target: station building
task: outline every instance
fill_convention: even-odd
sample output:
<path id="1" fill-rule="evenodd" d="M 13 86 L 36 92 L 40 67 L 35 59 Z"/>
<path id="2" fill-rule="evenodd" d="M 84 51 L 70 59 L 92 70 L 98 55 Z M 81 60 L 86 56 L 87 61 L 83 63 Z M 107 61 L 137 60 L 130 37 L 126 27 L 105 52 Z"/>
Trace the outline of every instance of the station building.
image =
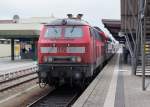
<path id="1" fill-rule="evenodd" d="M 38 38 L 40 34 L 40 30 L 43 24 L 49 23 L 51 21 L 55 19 L 52 15 L 52 17 L 34 17 L 26 19 L 20 19 L 18 15 L 14 15 L 13 19 L 11 20 L 0 20 L 0 44 L 5 44 L 9 44 L 11 46 L 6 48 L 10 49 L 8 52 L 8 49 L 6 53 L 10 53 L 11 59 L 12 60 L 16 59 L 15 58 L 15 56 L 20 56 L 21 59 L 31 59 L 36 60 L 37 58 L 37 44 Z M 3 49 L 0 49 L 5 51 L 5 49 L 6 45 L 5 46 Z"/>

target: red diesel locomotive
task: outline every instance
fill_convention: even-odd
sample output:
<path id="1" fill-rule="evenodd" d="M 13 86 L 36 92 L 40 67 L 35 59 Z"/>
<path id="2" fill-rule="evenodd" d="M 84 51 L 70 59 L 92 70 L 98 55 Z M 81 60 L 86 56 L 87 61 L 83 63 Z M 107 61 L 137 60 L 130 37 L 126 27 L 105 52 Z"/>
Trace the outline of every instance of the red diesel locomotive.
<path id="1" fill-rule="evenodd" d="M 69 18 L 63 19 L 57 19 L 48 24 L 43 26 L 38 43 L 38 58 L 39 72 L 38 70 L 39 82 L 41 83 L 50 84 L 48 85 L 54 86 L 58 85 L 62 80 L 68 83 L 73 84 L 81 85 L 85 84 L 85 81 L 88 81 L 96 72 L 98 67 L 101 67 L 108 58 L 106 58 L 106 47 L 107 39 L 104 34 L 93 27 L 92 27 L 86 22 L 82 20 L 81 19 L 82 14 L 79 14 L 77 18 L 72 18 L 69 14 Z"/>

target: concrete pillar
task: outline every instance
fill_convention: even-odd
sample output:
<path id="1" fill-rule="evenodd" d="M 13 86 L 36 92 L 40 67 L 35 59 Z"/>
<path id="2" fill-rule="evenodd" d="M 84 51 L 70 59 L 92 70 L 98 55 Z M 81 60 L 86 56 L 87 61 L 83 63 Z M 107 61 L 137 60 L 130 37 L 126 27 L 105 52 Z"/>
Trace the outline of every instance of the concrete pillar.
<path id="1" fill-rule="evenodd" d="M 14 39 L 11 39 L 11 60 L 14 61 Z"/>
<path id="2" fill-rule="evenodd" d="M 33 46 L 32 46 L 34 54 L 34 60 L 37 60 L 37 40 L 34 40 L 33 42 Z"/>
<path id="3" fill-rule="evenodd" d="M 131 56 L 132 69 L 132 74 L 135 75 L 136 75 L 136 63 L 135 54 L 132 58 Z"/>

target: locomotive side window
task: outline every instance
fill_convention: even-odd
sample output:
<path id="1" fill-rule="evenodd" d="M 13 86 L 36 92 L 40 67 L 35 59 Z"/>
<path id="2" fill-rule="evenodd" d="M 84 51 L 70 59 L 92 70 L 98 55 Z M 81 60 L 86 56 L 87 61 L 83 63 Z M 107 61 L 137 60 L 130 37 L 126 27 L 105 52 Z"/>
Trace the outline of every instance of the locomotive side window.
<path id="1" fill-rule="evenodd" d="M 99 33 L 99 35 L 101 38 L 102 42 L 105 42 L 105 40 L 103 36 Z"/>
<path id="2" fill-rule="evenodd" d="M 99 33 L 95 30 L 94 29 L 96 38 L 97 39 L 100 41 L 102 41 L 102 38 L 100 34 L 99 36 Z"/>
<path id="3" fill-rule="evenodd" d="M 49 27 L 46 29 L 45 38 L 57 38 L 61 37 L 62 28 L 57 26 L 58 27 L 53 26 L 55 27 Z"/>
<path id="4" fill-rule="evenodd" d="M 82 27 L 72 26 L 71 27 L 67 27 L 65 28 L 65 32 L 64 37 L 73 38 L 78 37 L 82 37 L 83 35 Z"/>
<path id="5" fill-rule="evenodd" d="M 96 36 L 94 31 L 91 27 L 90 29 L 90 36 L 94 36 L 92 37 L 96 38 Z"/>

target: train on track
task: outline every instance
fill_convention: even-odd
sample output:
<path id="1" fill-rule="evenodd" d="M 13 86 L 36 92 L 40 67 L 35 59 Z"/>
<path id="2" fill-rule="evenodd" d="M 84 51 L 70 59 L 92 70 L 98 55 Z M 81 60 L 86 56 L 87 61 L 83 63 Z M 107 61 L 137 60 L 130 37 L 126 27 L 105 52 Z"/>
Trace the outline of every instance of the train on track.
<path id="1" fill-rule="evenodd" d="M 101 68 L 113 55 L 117 51 L 118 47 L 118 42 L 112 37 L 107 36 L 102 30 L 97 27 L 93 27 L 87 22 L 81 19 L 82 15 L 83 14 L 78 14 L 76 18 L 72 17 L 72 15 L 68 13 L 68 18 L 61 19 L 57 19 L 48 24 L 45 24 L 42 29 L 40 35 L 38 43 L 38 63 L 39 69 L 38 71 L 39 83 L 49 84 L 51 86 L 58 86 L 61 80 L 66 82 L 64 83 L 68 83 L 72 85 L 76 84 L 80 86 L 82 86 L 88 82 L 94 75 L 100 71 L 99 68 Z"/>

